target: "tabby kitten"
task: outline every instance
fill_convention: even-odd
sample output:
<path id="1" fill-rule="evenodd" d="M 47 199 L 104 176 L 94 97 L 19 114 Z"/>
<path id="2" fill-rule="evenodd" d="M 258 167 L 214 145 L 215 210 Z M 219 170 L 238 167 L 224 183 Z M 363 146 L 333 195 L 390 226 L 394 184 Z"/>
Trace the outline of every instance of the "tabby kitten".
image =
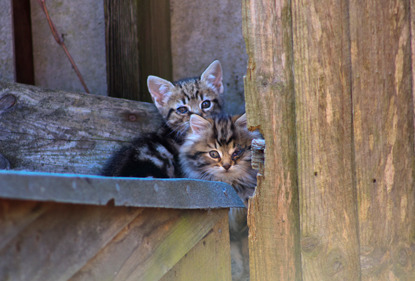
<path id="1" fill-rule="evenodd" d="M 250 132 L 247 128 L 246 114 L 240 116 L 235 116 L 219 115 L 206 119 L 197 115 L 190 116 L 190 129 L 180 150 L 180 161 L 185 177 L 226 182 L 233 186 L 242 200 L 247 204 L 248 198 L 253 195 L 256 184 L 256 177 L 257 171 L 251 167 L 251 141 L 255 138 L 261 138 L 258 132 Z"/>
<path id="2" fill-rule="evenodd" d="M 248 131 L 247 126 L 246 115 L 239 116 L 217 116 L 207 119 L 193 114 L 190 119 L 190 129 L 180 150 L 180 162 L 185 176 L 191 178 L 201 179 L 226 182 L 233 186 L 236 191 L 245 204 L 255 191 L 257 171 L 251 167 L 251 141 L 255 138 L 262 138 L 258 132 L 252 132 Z M 231 242 L 232 280 L 249 280 L 249 255 L 248 251 L 247 214 L 246 208 L 231 208 L 229 215 L 229 223 Z"/>
<path id="3" fill-rule="evenodd" d="M 178 149 L 183 141 L 184 136 L 189 128 L 189 119 L 192 114 L 197 114 L 201 116 L 209 116 L 212 114 L 220 112 L 223 104 L 222 97 L 223 92 L 222 73 L 222 68 L 220 62 L 216 60 L 210 64 L 200 77 L 184 79 L 173 83 L 164 79 L 154 76 L 148 76 L 147 85 L 153 101 L 165 122 L 163 126 L 153 133 L 143 135 L 137 138 L 127 145 L 121 148 L 110 160 L 103 169 L 102 175 L 109 176 L 140 177 L 172 178 L 181 176 L 180 167 L 178 163 Z"/>

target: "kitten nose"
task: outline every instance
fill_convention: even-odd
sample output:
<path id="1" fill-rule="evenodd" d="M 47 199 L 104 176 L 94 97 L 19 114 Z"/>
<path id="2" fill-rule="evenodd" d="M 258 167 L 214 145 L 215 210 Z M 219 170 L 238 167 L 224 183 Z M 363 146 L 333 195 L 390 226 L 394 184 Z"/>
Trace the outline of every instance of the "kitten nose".
<path id="1" fill-rule="evenodd" d="M 223 168 L 226 170 L 230 170 L 228 169 L 232 166 L 228 163 L 224 164 L 223 163 Z"/>

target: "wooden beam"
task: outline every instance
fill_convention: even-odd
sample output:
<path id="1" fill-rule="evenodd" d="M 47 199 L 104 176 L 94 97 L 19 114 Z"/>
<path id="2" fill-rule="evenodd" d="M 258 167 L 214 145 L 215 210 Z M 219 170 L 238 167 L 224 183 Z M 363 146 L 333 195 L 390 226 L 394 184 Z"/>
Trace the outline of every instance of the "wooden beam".
<path id="1" fill-rule="evenodd" d="M 375 1 L 364 1 L 352 0 L 350 4 L 350 25 L 352 76 L 353 110 L 354 143 L 357 192 L 359 203 L 359 233 L 361 250 L 362 280 L 415 280 L 414 255 L 415 231 L 414 132 L 413 86 L 411 82 L 413 70 L 411 66 L 410 1 L 390 1 L 381 5 Z"/>
<path id="2" fill-rule="evenodd" d="M 16 82 L 21 83 L 27 84 L 34 85 L 34 66 L 33 57 L 32 36 L 31 19 L 30 0 L 13 0 L 13 17 L 14 39 L 15 56 L 16 76 Z"/>
<path id="3" fill-rule="evenodd" d="M 33 171 L 87 174 L 98 174 L 104 164 L 121 145 L 144 133 L 153 132 L 161 126 L 161 117 L 153 104 L 130 101 L 100 96 L 46 90 L 31 86 L 10 83 L 0 82 L 0 135 L 1 141 L 0 154 L 9 161 L 12 169 L 21 169 Z"/>
<path id="4" fill-rule="evenodd" d="M 295 105 L 292 68 L 293 60 L 291 22 L 291 10 L 290 1 L 251 1 L 245 0 L 242 5 L 243 13 L 243 30 L 249 59 L 247 73 L 245 79 L 245 90 L 246 110 L 250 127 L 259 128 L 265 139 L 266 146 L 265 153 L 265 165 L 263 173 L 258 175 L 258 185 L 254 197 L 250 199 L 248 212 L 250 268 L 251 280 L 301 280 L 301 271 L 299 225 L 297 171 L 295 135 Z"/>
<path id="5" fill-rule="evenodd" d="M 109 204 L 113 206 L 152 207 L 186 209 L 208 209 L 238 207 L 245 207 L 239 197 L 231 186 L 223 182 L 218 182 L 190 179 L 160 179 L 126 178 L 68 174 L 44 173 L 21 171 L 0 171 L 0 198 L 40 201 L 47 201 L 78 204 L 105 205 Z"/>
<path id="6" fill-rule="evenodd" d="M 108 92 L 110 96 L 143 101 L 152 101 L 147 89 L 146 79 L 149 74 L 157 75 L 170 80 L 172 76 L 170 37 L 170 14 L 169 1 L 165 0 L 161 1 L 153 1 L 131 0 L 126 1 L 106 0 L 105 5 L 106 38 L 107 58 Z"/>
<path id="7" fill-rule="evenodd" d="M 139 5 L 138 15 L 140 22 L 139 42 L 140 62 L 140 84 L 141 100 L 146 101 L 151 101 L 146 82 L 149 75 L 155 75 L 171 81 L 172 79 L 172 64 L 171 45 L 170 22 L 170 0 L 158 0 L 156 1 L 140 0 Z"/>

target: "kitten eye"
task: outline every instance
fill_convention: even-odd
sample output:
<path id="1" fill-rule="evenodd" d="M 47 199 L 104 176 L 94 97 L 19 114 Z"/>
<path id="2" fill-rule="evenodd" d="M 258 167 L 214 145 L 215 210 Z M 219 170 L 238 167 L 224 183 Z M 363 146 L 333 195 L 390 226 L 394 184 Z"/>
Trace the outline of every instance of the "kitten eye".
<path id="1" fill-rule="evenodd" d="M 232 160 L 236 160 L 237 158 L 241 156 L 242 152 L 242 150 L 235 150 L 232 154 L 231 156 Z"/>
<path id="2" fill-rule="evenodd" d="M 188 108 L 184 106 L 180 106 L 182 107 L 179 107 L 176 109 L 178 113 L 183 114 L 187 113 L 188 112 Z"/>
<path id="3" fill-rule="evenodd" d="M 211 101 L 210 100 L 206 100 L 202 102 L 201 107 L 203 109 L 209 108 L 211 105 Z"/>
<path id="4" fill-rule="evenodd" d="M 220 156 L 218 152 L 214 150 L 213 150 L 209 152 L 210 157 L 214 158 L 215 159 L 220 158 Z"/>

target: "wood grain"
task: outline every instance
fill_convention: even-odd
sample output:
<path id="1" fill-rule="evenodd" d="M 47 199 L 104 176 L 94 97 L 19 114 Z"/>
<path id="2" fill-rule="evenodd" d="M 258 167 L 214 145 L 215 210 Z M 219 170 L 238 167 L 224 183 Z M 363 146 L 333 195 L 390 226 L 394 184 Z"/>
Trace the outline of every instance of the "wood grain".
<path id="1" fill-rule="evenodd" d="M 353 74 L 352 80 L 354 136 L 354 147 L 356 158 L 356 179 L 358 199 L 360 245 L 361 251 L 362 280 L 415 280 L 414 246 L 415 242 L 414 138 L 413 109 L 411 58 L 410 15 L 409 1 L 389 1 L 381 5 L 374 1 L 354 1 L 350 1 L 350 24 L 351 54 Z"/>
<path id="2" fill-rule="evenodd" d="M 213 226 L 227 214 L 226 210 L 208 211 L 187 211 L 163 209 L 158 210 L 150 209 L 145 209 L 141 214 L 113 239 L 109 245 L 101 250 L 83 269 L 70 279 L 71 281 L 92 280 L 158 280 L 178 262 L 204 237 L 210 232 Z M 229 265 L 227 270 L 231 270 Z M 228 231 L 227 227 L 223 230 Z"/>
<path id="3" fill-rule="evenodd" d="M 46 90 L 31 86 L 0 82 L 0 152 L 10 163 L 11 169 L 22 170 L 87 174 L 95 174 L 99 172 L 103 165 L 116 150 L 125 142 L 143 133 L 154 131 L 161 125 L 161 118 L 155 107 L 151 104 L 99 96 Z"/>
<path id="4" fill-rule="evenodd" d="M 264 174 L 258 176 L 258 184 L 255 195 L 249 202 L 248 218 L 251 280 L 301 280 L 301 272 L 299 228 L 298 197 L 295 140 L 295 107 L 292 66 L 291 1 L 243 1 L 243 30 L 249 59 L 245 83 L 245 90 L 246 108 L 249 126 L 259 129 L 264 136 L 266 145 Z"/>
<path id="5" fill-rule="evenodd" d="M 75 273 L 102 248 L 142 211 L 142 209 L 131 209 L 123 207 L 116 207 L 88 206 L 65 204 L 43 203 L 48 210 L 40 215 L 35 216 L 42 207 L 32 208 L 30 201 L 27 206 L 34 211 L 35 219 L 28 220 L 31 216 L 24 216 L 22 221 L 31 222 L 23 228 L 17 226 L 21 231 L 11 239 L 0 251 L 0 280 L 56 280 L 66 280 Z M 13 213 L 15 209 L 21 209 L 19 204 L 15 207 L 14 200 L 8 213 Z M 12 232 L 7 229 L 6 233 L 14 232 L 15 224 L 6 222 L 6 227 L 12 228 Z M 1 236 L 4 233 L 2 228 Z"/>
<path id="6" fill-rule="evenodd" d="M 231 273 L 230 269 L 231 265 L 229 251 L 229 232 L 227 231 L 228 227 L 228 219 L 227 210 L 221 210 L 224 212 L 222 217 L 208 233 L 205 237 L 201 240 L 168 272 L 163 277 L 160 281 L 174 281 L 172 280 L 191 281 L 197 280 L 204 281 L 215 281 L 219 280 L 224 281 L 231 281 Z"/>
<path id="7" fill-rule="evenodd" d="M 301 233 L 303 280 L 323 281 L 328 280 L 359 280 L 360 271 L 356 200 L 353 177 L 352 121 L 350 52 L 349 39 L 348 5 L 343 1 L 308 1 L 296 0 L 292 2 L 293 20 L 294 70 L 296 101 L 297 146 Z"/>
<path id="8" fill-rule="evenodd" d="M 147 79 L 148 75 L 156 75 L 169 80 L 172 78 L 172 65 L 170 39 L 170 6 L 168 0 L 156 1 L 130 0 L 125 1 L 109 0 L 104 0 L 105 10 L 108 86 L 108 96 L 151 102 L 151 97 L 147 89 Z"/>

